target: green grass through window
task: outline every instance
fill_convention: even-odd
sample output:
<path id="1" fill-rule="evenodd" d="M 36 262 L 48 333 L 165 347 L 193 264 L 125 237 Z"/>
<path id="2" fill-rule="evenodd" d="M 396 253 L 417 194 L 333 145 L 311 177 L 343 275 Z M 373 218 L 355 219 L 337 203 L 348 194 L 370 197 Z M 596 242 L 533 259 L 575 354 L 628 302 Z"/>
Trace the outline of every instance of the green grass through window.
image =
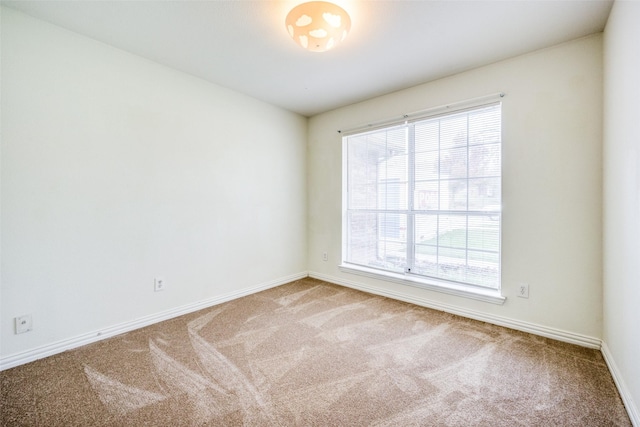
<path id="1" fill-rule="evenodd" d="M 453 258 L 465 258 L 465 247 L 469 248 L 469 260 L 492 262 L 498 263 L 499 259 L 499 231 L 492 229 L 472 229 L 468 230 L 468 247 L 467 244 L 467 234 L 465 229 L 457 229 L 451 230 L 431 239 L 423 240 L 416 245 L 416 253 L 426 255 L 436 255 Z M 438 251 L 437 245 L 441 246 Z M 488 253 L 479 251 L 489 251 Z"/>

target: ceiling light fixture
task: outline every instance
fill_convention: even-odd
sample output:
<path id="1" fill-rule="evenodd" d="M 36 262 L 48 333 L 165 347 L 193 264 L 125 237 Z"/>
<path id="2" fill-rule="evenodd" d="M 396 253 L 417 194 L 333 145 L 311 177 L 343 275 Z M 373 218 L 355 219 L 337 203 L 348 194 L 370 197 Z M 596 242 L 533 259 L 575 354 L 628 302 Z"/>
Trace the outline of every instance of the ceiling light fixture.
<path id="1" fill-rule="evenodd" d="M 345 10 L 335 4 L 323 1 L 313 1 L 311 2 L 303 3 L 293 8 L 286 17 L 285 23 L 289 33 L 293 40 L 302 47 L 310 51 L 317 52 L 323 52 L 331 49 L 344 40 L 350 30 L 351 20 L 349 16 Z"/>

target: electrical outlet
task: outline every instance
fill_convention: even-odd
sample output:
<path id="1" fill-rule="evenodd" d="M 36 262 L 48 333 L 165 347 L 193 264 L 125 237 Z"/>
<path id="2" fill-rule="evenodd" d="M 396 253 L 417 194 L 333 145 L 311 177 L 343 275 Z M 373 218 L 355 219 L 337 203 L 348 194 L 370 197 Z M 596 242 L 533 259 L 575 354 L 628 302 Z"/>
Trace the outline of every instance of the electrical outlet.
<path id="1" fill-rule="evenodd" d="M 518 286 L 517 295 L 518 297 L 525 298 L 529 298 L 529 285 L 525 283 L 520 283 Z"/>
<path id="2" fill-rule="evenodd" d="M 323 261 L 328 261 L 328 253 L 326 252 L 324 252 L 322 257 Z"/>
<path id="3" fill-rule="evenodd" d="M 162 291 L 165 289 L 166 285 L 166 284 L 163 278 L 159 277 L 156 277 L 154 280 L 154 288 L 155 292 Z"/>
<path id="4" fill-rule="evenodd" d="M 33 328 L 32 315 L 22 315 L 24 316 L 19 316 L 15 318 L 15 333 L 18 334 L 24 333 L 32 330 Z"/>

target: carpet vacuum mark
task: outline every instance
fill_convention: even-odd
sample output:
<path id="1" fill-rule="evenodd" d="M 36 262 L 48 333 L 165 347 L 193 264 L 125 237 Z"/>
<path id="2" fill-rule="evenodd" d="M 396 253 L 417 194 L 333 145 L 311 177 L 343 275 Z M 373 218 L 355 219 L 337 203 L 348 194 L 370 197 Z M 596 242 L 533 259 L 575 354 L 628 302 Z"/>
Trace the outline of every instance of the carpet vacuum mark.
<path id="1" fill-rule="evenodd" d="M 303 279 L 0 373 L 2 392 L 1 426 L 377 426 L 627 426 L 631 424 L 600 352 L 356 291 L 313 279 Z"/>

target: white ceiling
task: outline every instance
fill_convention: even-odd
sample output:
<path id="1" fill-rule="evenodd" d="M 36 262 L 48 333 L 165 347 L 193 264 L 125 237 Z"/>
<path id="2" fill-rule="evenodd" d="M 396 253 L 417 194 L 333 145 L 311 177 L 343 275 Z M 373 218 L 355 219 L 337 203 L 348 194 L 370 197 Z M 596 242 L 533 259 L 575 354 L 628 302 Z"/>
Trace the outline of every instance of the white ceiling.
<path id="1" fill-rule="evenodd" d="M 190 1 L 186 0 L 106 1 L 87 0 L 60 1 L 2 0 L 1 4 L 160 63 L 306 116 L 315 114 L 573 39 L 603 30 L 614 0 L 518 0 L 504 1 L 475 0 L 469 1 L 445 0 L 413 1 L 333 0 L 349 12 L 352 18 L 352 29 L 346 40 L 332 51 L 317 53 L 306 52 L 290 39 L 284 25 L 285 16 L 292 7 L 305 0 L 228 0 Z"/>

